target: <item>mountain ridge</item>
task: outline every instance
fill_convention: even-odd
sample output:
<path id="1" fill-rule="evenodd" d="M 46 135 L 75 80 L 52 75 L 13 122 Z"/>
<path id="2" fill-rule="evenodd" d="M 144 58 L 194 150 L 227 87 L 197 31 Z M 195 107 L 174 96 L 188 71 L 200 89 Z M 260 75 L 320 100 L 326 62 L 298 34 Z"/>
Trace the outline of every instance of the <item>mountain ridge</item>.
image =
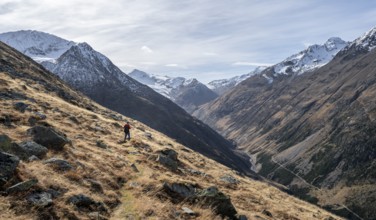
<path id="1" fill-rule="evenodd" d="M 174 77 L 154 75 L 136 69 L 131 72 L 128 75 L 133 78 L 139 82 L 148 86 L 173 101 L 189 113 L 191 113 L 197 109 L 201 105 L 217 98 L 217 94 L 216 94 L 211 90 L 195 78 L 189 79 L 182 77 Z"/>
<path id="2" fill-rule="evenodd" d="M 324 206 L 347 218 L 358 219 L 358 215 L 366 219 L 373 219 L 376 215 L 375 211 L 371 211 L 374 206 L 376 176 L 373 171 L 376 152 L 372 133 L 375 127 L 376 105 L 370 100 L 376 93 L 375 65 L 373 61 L 376 56 L 374 45 L 375 35 L 373 29 L 340 50 L 330 62 L 320 68 L 301 74 L 292 73 L 287 75 L 283 74 L 274 76 L 273 68 L 268 68 L 259 74 L 255 75 L 244 81 L 223 96 L 208 104 L 194 114 L 229 139 L 233 139 L 237 143 L 239 148 L 249 153 L 252 160 L 254 170 L 268 178 L 288 186 L 295 194 L 307 200 Z M 269 81 L 265 76 L 273 77 L 273 81 Z M 367 42 L 361 44 L 357 42 Z"/>

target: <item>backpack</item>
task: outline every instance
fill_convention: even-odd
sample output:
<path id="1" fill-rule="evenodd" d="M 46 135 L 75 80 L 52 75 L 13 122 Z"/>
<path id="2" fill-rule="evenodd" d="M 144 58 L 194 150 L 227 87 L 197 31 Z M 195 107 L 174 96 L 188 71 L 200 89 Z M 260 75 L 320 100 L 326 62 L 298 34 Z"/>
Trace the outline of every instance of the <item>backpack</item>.
<path id="1" fill-rule="evenodd" d="M 129 124 L 125 124 L 124 127 L 124 132 L 129 132 L 129 131 L 131 128 Z"/>

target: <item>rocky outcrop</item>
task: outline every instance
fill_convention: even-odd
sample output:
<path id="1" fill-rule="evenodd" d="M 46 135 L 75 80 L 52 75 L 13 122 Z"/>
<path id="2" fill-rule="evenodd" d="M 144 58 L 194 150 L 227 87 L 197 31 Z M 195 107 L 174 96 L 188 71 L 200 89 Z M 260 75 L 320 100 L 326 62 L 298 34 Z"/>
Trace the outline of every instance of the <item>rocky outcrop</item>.
<path id="1" fill-rule="evenodd" d="M 236 216 L 237 212 L 235 208 L 231 202 L 230 198 L 223 193 L 219 191 L 217 187 L 213 186 L 203 190 L 199 193 L 197 195 L 196 199 L 201 206 L 205 208 L 210 208 L 214 211 L 213 212 L 223 217 L 227 217 L 231 219 L 236 219 Z"/>
<path id="2" fill-rule="evenodd" d="M 236 215 L 237 211 L 231 202 L 230 198 L 217 189 L 219 188 L 214 186 L 204 189 L 200 189 L 197 185 L 186 183 L 164 183 L 162 189 L 164 193 L 166 193 L 172 202 L 177 203 L 184 201 L 197 206 L 210 209 L 217 215 L 219 215 L 225 218 L 233 219 L 237 219 Z"/>
<path id="3" fill-rule="evenodd" d="M 40 144 L 49 149 L 59 151 L 63 150 L 63 147 L 70 142 L 65 135 L 60 132 L 57 131 L 50 127 L 40 126 L 34 126 L 28 130 L 28 134 L 32 136 L 34 141 L 39 144 Z"/>

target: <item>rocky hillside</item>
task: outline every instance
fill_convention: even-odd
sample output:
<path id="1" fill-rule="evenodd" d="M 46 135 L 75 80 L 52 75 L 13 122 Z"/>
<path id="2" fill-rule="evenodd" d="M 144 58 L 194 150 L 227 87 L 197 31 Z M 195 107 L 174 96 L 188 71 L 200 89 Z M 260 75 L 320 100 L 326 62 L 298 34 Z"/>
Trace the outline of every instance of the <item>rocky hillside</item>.
<path id="1" fill-rule="evenodd" d="M 208 88 L 209 88 L 219 95 L 221 95 L 228 91 L 229 91 L 235 87 L 237 85 L 243 81 L 256 74 L 258 74 L 266 68 L 268 67 L 264 66 L 259 66 L 249 73 L 238 76 L 233 77 L 228 79 L 222 79 L 214 80 L 208 83 Z"/>
<path id="2" fill-rule="evenodd" d="M 371 50 L 376 46 L 375 28 L 340 51 L 331 62 L 315 71 L 299 75 L 280 75 L 274 78 L 272 83 L 263 76 L 273 74 L 272 69 L 267 69 L 258 75 L 252 77 L 238 85 L 235 89 L 206 106 L 197 115 L 202 119 L 227 137 L 236 141 L 241 149 L 249 153 L 252 157 L 254 170 L 262 175 L 287 186 L 301 197 L 324 206 L 335 211 L 344 216 L 356 219 L 358 215 L 365 219 L 375 219 L 376 177 L 375 166 L 376 152 L 375 137 L 374 133 L 376 128 L 376 105 L 372 98 L 376 96 L 376 50 Z"/>
<path id="3" fill-rule="evenodd" d="M 196 79 L 186 79 L 182 77 L 177 77 L 161 76 L 149 74 L 139 70 L 135 69 L 131 73 L 127 74 L 139 82 L 148 86 L 153 89 L 157 92 L 161 94 L 170 99 L 184 109 L 189 113 L 191 113 L 197 109 L 201 105 L 211 101 L 218 97 L 218 95 L 206 86 L 200 82 Z"/>
<path id="4" fill-rule="evenodd" d="M 137 121 L 100 106 L 78 92 L 70 88 L 58 78 L 30 59 L 0 42 L 0 131 L 0 219 L 26 220 L 31 219 L 179 219 L 341 219 L 317 207 L 297 199 L 284 193 L 268 184 L 240 176 L 234 171 L 185 147 L 164 135 Z M 131 121 L 132 139 L 124 144 L 121 124 L 126 120 Z"/>
<path id="5" fill-rule="evenodd" d="M 185 145 L 228 166 L 243 172 L 249 173 L 249 161 L 242 156 L 233 151 L 233 144 L 228 141 L 208 126 L 191 116 L 170 100 L 156 92 L 150 88 L 136 81 L 124 73 L 102 54 L 94 50 L 91 46 L 86 43 L 79 43 L 73 45 L 58 58 L 54 62 L 44 61 L 41 64 L 66 82 L 98 103 L 110 109 L 132 118 L 138 120 L 159 131 L 175 139 L 180 143 Z M 33 36 L 36 34 L 41 36 L 41 40 L 52 36 L 46 33 L 29 31 L 28 33 Z M 45 45 L 37 43 L 33 44 L 29 43 L 31 45 Z M 25 34 L 21 30 L 20 34 Z M 12 44 L 12 40 L 7 42 Z M 64 44 L 65 40 L 59 44 Z"/>

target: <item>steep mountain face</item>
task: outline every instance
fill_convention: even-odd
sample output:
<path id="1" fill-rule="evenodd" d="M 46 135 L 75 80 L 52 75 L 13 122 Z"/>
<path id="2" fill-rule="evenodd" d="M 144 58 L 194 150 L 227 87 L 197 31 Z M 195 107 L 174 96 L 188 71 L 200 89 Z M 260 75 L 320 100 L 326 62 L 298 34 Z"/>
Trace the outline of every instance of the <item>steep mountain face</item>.
<path id="1" fill-rule="evenodd" d="M 225 217 L 233 219 L 256 219 L 273 217 L 279 219 L 341 219 L 323 210 L 299 200 L 266 183 L 238 175 L 235 171 L 183 146 L 172 139 L 131 118 L 127 118 L 96 103 L 70 87 L 55 75 L 51 73 L 28 57 L 0 42 L 0 210 L 0 219 L 161 219 L 192 218 L 192 212 L 201 219 L 221 219 Z M 125 119 L 132 123 L 132 140 L 125 143 L 117 142 L 123 138 L 122 132 L 114 132 Z M 182 203 L 188 208 L 182 209 Z"/>
<path id="2" fill-rule="evenodd" d="M 240 83 L 241 82 L 254 75 L 259 73 L 265 69 L 266 68 L 268 68 L 265 66 L 259 66 L 249 73 L 238 76 L 233 77 L 228 79 L 224 79 L 214 80 L 208 83 L 208 88 L 212 90 L 219 95 L 221 95 L 230 90 Z"/>
<path id="3" fill-rule="evenodd" d="M 225 139 L 211 128 L 195 118 L 191 116 L 178 106 L 171 101 L 145 85 L 141 84 L 124 73 L 107 58 L 105 56 L 94 50 L 87 43 L 80 43 L 74 45 L 64 53 L 54 62 L 45 61 L 41 63 L 45 67 L 65 81 L 70 85 L 77 89 L 98 103 L 122 114 L 140 121 L 157 130 L 175 139 L 179 142 L 234 169 L 251 174 L 249 168 L 249 161 L 233 150 L 233 144 Z M 50 35 L 38 32 L 42 35 Z"/>
<path id="4" fill-rule="evenodd" d="M 244 81 L 231 91 L 213 102 L 207 104 L 195 114 L 228 138 L 235 140 L 242 149 L 251 155 L 255 171 L 264 176 L 288 186 L 297 195 L 312 202 L 316 202 L 347 217 L 356 219 L 358 214 L 365 219 L 372 219 L 376 218 L 375 206 L 376 174 L 375 170 L 376 148 L 375 140 L 376 118 L 376 104 L 373 100 L 376 94 L 376 50 L 372 50 L 375 46 L 375 28 L 340 51 L 330 63 L 314 71 L 303 74 L 282 75 L 274 76 L 272 83 L 264 75 L 271 76 L 276 73 L 270 68 Z"/>
<path id="5" fill-rule="evenodd" d="M 1 41 L 15 48 L 19 51 L 28 56 L 31 57 L 38 62 L 47 61 L 53 62 L 76 43 L 69 41 L 63 39 L 53 35 L 36 31 L 27 30 L 25 31 L 21 31 L 11 32 L 0 34 L 0 41 Z"/>
<path id="6" fill-rule="evenodd" d="M 195 110 L 201 105 L 210 101 L 214 100 L 218 95 L 196 79 L 186 79 L 182 77 L 173 77 L 153 75 L 135 69 L 131 73 L 127 74 L 139 82 L 148 86 L 153 89 L 157 92 L 161 94 L 170 99 L 184 109 L 189 113 L 191 113 Z"/>

